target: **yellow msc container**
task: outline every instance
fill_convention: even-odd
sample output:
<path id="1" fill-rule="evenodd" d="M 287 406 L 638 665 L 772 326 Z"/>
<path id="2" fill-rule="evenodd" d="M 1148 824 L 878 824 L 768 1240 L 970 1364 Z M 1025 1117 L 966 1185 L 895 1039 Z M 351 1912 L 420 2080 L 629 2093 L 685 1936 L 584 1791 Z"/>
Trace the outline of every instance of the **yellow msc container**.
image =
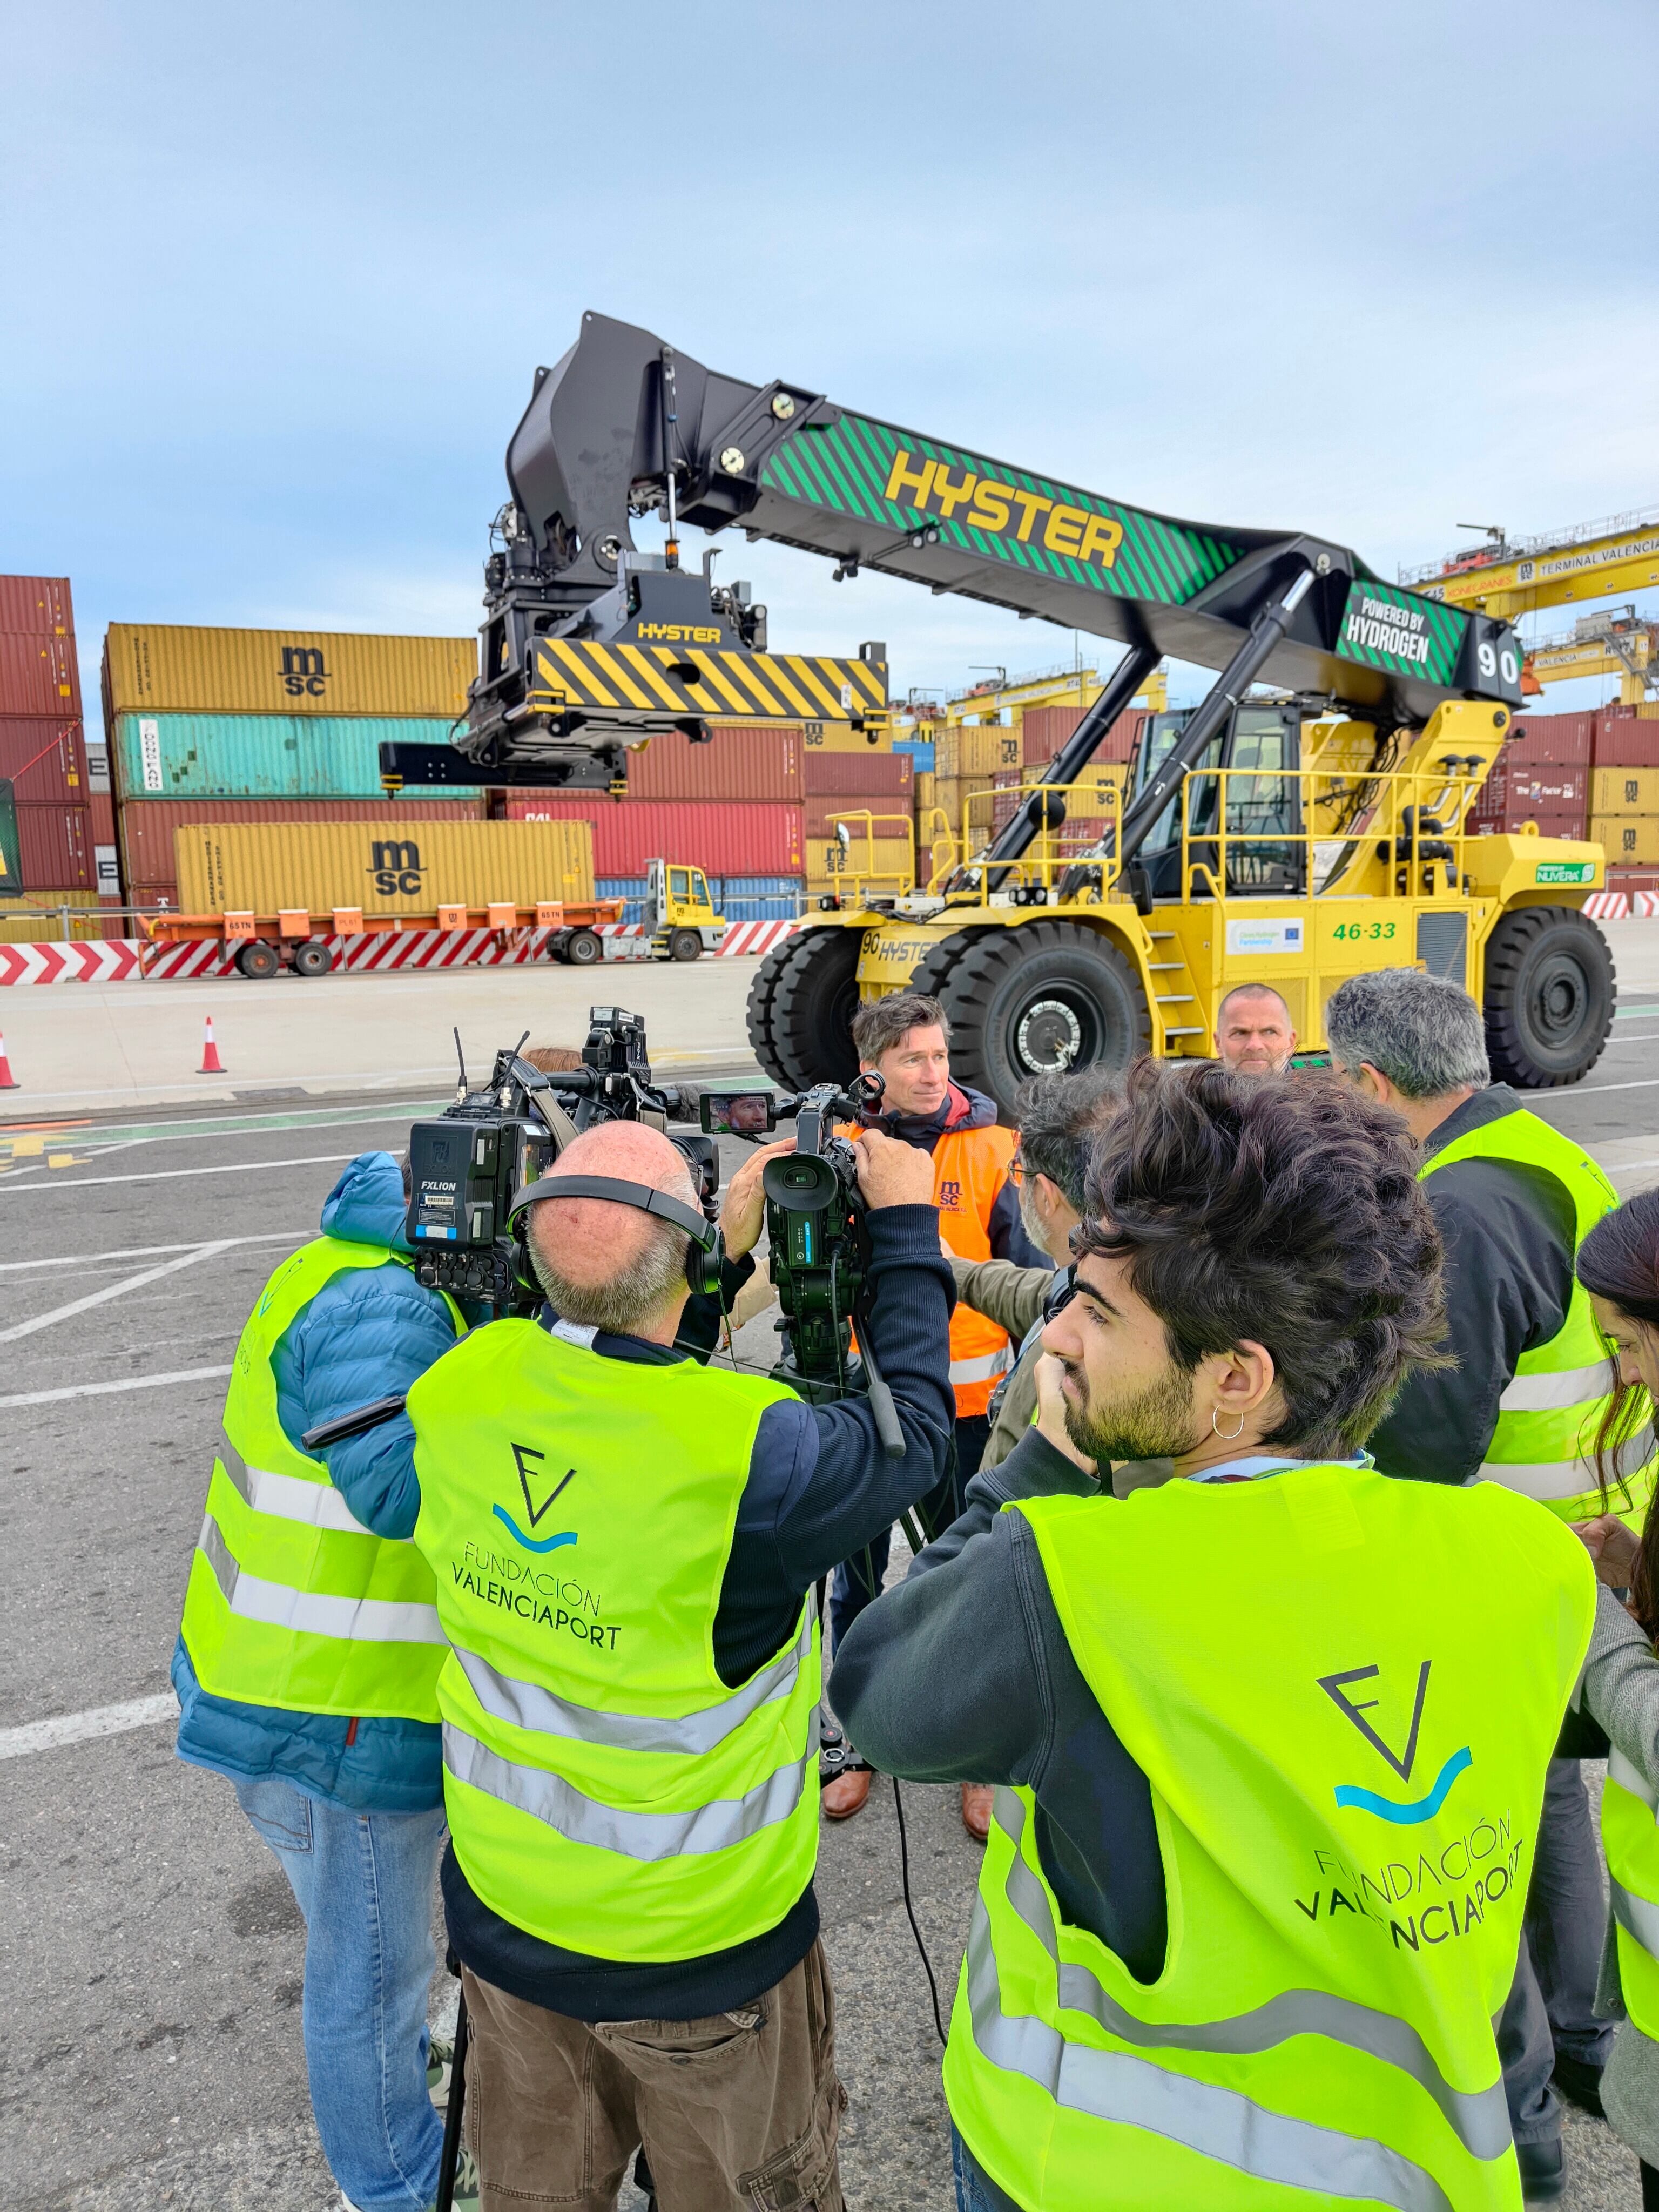
<path id="1" fill-rule="evenodd" d="M 1000 769 L 1022 765 L 1022 732 L 1018 727 L 991 725 L 981 726 L 958 726 L 941 730 L 935 740 L 935 771 L 942 779 L 988 778 Z"/>
<path id="2" fill-rule="evenodd" d="M 808 842 L 805 852 L 807 890 L 816 893 L 849 884 L 854 876 L 873 874 L 891 877 L 911 872 L 914 866 L 912 842 L 908 838 L 880 837 L 867 842 L 854 830 L 850 848 L 843 849 L 837 841 L 812 840 Z M 924 866 L 923 879 L 929 871 Z"/>
<path id="3" fill-rule="evenodd" d="M 465 711 L 468 688 L 477 670 L 477 639 L 392 636 L 114 623 L 106 629 L 102 675 L 107 728 L 125 712 L 254 713 L 456 718 Z"/>
<path id="4" fill-rule="evenodd" d="M 1659 768 L 1608 766 L 1593 770 L 1590 811 L 1594 817 L 1626 815 L 1659 816 Z"/>
<path id="5" fill-rule="evenodd" d="M 1659 816 L 1607 815 L 1592 817 L 1589 829 L 1589 841 L 1602 845 L 1608 866 L 1659 866 Z"/>
<path id="6" fill-rule="evenodd" d="M 441 903 L 483 908 L 494 901 L 530 906 L 539 901 L 592 902 L 594 896 L 592 824 L 586 821 L 456 822 L 392 817 L 378 821 L 337 823 L 190 824 L 173 833 L 180 912 L 203 914 L 244 911 L 270 916 L 288 908 L 325 914 L 337 907 L 360 908 L 365 915 L 431 916 Z"/>

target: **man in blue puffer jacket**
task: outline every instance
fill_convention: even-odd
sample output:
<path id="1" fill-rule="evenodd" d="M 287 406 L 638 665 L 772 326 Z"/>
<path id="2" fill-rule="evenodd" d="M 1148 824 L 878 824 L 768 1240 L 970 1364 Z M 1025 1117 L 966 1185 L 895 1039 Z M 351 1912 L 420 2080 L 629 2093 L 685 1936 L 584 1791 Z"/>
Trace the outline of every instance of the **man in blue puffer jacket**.
<path id="1" fill-rule="evenodd" d="M 432 1686 L 443 1646 L 410 1537 L 416 1508 L 383 1474 L 410 1443 L 405 1418 L 330 1447 L 325 1462 L 304 1453 L 304 1432 L 344 1413 L 406 1391 L 455 1341 L 465 1318 L 446 1298 L 419 1285 L 408 1262 L 403 1171 L 392 1154 L 371 1152 L 349 1165 L 322 1208 L 321 1236 L 276 1271 L 242 1334 L 172 1672 L 181 1707 L 179 1755 L 228 1777 L 246 1815 L 278 1857 L 307 1924 L 302 2024 L 313 2109 L 323 2146 L 345 2205 L 366 2212 L 424 2212 L 435 2197 L 442 2130 L 428 2094 L 427 1999 L 434 1960 L 431 1932 L 434 1882 L 444 1834 L 441 1747 Z"/>

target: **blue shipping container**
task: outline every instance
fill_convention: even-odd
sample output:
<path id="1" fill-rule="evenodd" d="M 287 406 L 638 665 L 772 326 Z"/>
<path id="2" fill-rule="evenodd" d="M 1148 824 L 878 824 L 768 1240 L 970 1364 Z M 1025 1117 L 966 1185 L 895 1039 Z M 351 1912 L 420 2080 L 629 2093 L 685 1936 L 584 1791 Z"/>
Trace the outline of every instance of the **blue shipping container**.
<path id="1" fill-rule="evenodd" d="M 437 719 L 265 714 L 127 714 L 118 715 L 111 751 L 116 793 L 121 799 L 246 798 L 383 799 L 378 748 L 383 740 L 449 744 L 453 726 Z M 446 785 L 419 787 L 459 800 L 479 798 L 481 787 Z"/>
<path id="2" fill-rule="evenodd" d="M 729 876 L 720 880 L 722 895 L 726 897 L 772 897 L 793 895 L 802 888 L 802 879 L 795 877 L 744 877 Z"/>
<path id="3" fill-rule="evenodd" d="M 931 740 L 911 740 L 895 738 L 892 744 L 893 752 L 908 754 L 913 758 L 913 773 L 933 773 L 935 769 L 935 743 Z"/>

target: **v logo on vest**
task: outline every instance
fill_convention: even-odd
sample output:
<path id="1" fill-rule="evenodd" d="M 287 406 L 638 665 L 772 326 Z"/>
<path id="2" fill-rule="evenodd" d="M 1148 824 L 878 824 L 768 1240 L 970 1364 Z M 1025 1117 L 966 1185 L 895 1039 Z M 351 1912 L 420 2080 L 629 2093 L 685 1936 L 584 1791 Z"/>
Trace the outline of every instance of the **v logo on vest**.
<path id="1" fill-rule="evenodd" d="M 545 1453 L 514 1443 L 512 1451 L 531 1528 L 534 1530 L 577 1471 L 572 1467 L 543 1499 L 539 1506 L 535 1504 L 532 1488 L 532 1474 L 541 1480 L 540 1470 L 526 1466 L 526 1462 L 544 1462 Z M 503 1523 L 521 1547 L 541 1555 L 577 1541 L 576 1532 L 562 1532 L 541 1540 L 526 1534 L 507 1510 L 497 1503 L 492 1508 L 493 1514 Z"/>
<path id="2" fill-rule="evenodd" d="M 1396 1753 L 1365 1716 L 1376 1709 L 1380 1700 L 1375 1698 L 1352 1700 L 1346 1693 L 1351 1685 L 1380 1679 L 1380 1668 L 1375 1664 L 1316 1679 L 1337 1707 L 1405 1784 L 1410 1784 L 1414 1765 L 1432 1662 L 1425 1658 L 1419 1672 L 1407 1735 L 1402 1750 Z M 1428 1794 L 1415 1802 L 1401 1802 L 1356 1785 L 1336 1785 L 1334 1794 L 1338 1806 L 1362 1809 L 1397 1825 L 1415 1825 L 1432 1818 L 1439 1810 L 1456 1778 L 1473 1764 L 1471 1749 L 1465 1746 L 1446 1759 Z"/>

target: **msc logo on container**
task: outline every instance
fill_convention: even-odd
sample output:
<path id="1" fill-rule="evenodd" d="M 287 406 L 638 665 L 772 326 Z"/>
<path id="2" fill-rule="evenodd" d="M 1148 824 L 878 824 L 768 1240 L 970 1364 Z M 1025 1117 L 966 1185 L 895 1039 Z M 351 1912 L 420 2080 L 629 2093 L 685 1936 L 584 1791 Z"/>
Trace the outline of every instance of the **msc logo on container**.
<path id="1" fill-rule="evenodd" d="M 371 843 L 371 858 L 368 871 L 374 879 L 374 888 L 384 896 L 419 894 L 422 886 L 422 865 L 417 845 L 414 841 L 375 841 Z"/>
<path id="2" fill-rule="evenodd" d="M 286 647 L 281 648 L 281 679 L 283 690 L 290 696 L 325 697 L 328 674 L 321 648 Z"/>

